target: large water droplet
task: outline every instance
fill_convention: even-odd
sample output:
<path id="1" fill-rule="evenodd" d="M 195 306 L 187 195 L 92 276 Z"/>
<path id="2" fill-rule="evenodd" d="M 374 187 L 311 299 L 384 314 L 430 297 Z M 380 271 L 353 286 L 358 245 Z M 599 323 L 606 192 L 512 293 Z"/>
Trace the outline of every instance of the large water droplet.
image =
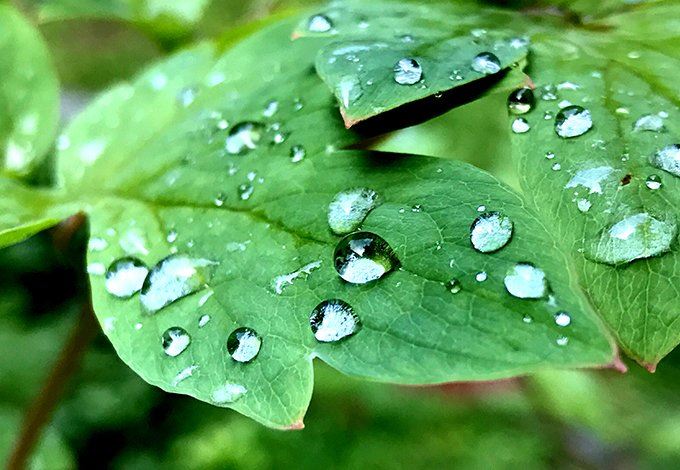
<path id="1" fill-rule="evenodd" d="M 650 159 L 650 163 L 657 168 L 661 169 L 676 176 L 680 177 L 680 144 L 671 144 L 657 151 Z"/>
<path id="2" fill-rule="evenodd" d="M 498 73 L 501 69 L 501 65 L 500 61 L 496 55 L 492 53 L 488 52 L 483 52 L 474 57 L 472 61 L 471 68 L 475 71 L 481 74 L 485 74 L 485 75 Z"/>
<path id="3" fill-rule="evenodd" d="M 237 124 L 230 129 L 226 139 L 226 150 L 231 154 L 235 154 L 242 155 L 256 148 L 264 133 L 265 127 L 262 123 L 248 121 Z"/>
<path id="4" fill-rule="evenodd" d="M 394 65 L 394 80 L 401 85 L 412 85 L 419 82 L 422 77 L 422 68 L 418 61 L 412 58 L 402 58 Z"/>
<path id="5" fill-rule="evenodd" d="M 329 205 L 328 212 L 328 223 L 331 230 L 335 233 L 341 235 L 350 233 L 358 228 L 365 219 L 370 211 L 377 206 L 378 196 L 376 192 L 367 188 L 354 188 L 337 193 Z"/>
<path id="6" fill-rule="evenodd" d="M 633 126 L 633 130 L 636 132 L 641 132 L 645 131 L 652 132 L 661 132 L 665 131 L 665 127 L 663 118 L 661 116 L 653 114 L 644 115 L 637 119 Z"/>
<path id="7" fill-rule="evenodd" d="M 335 342 L 354 334 L 360 329 L 361 323 L 359 319 L 350 305 L 340 299 L 325 300 L 315 307 L 310 317 L 310 325 L 316 339 L 321 342 Z"/>
<path id="8" fill-rule="evenodd" d="M 523 87 L 515 90 L 508 96 L 507 103 L 509 112 L 516 115 L 526 114 L 535 106 L 535 99 L 533 90 L 527 87 Z"/>
<path id="9" fill-rule="evenodd" d="M 670 250 L 670 246 L 677 234 L 677 224 L 671 214 L 664 218 L 657 218 L 645 212 L 635 214 L 624 218 L 601 233 L 597 238 L 586 244 L 586 254 L 591 260 L 613 265 L 622 264 L 635 260 L 659 255 Z"/>
<path id="10" fill-rule="evenodd" d="M 242 327 L 233 331 L 229 336 L 227 342 L 227 348 L 228 352 L 233 359 L 238 362 L 245 363 L 252 361 L 258 354 L 261 347 L 262 341 L 258 334 L 252 329 L 246 327 Z"/>
<path id="11" fill-rule="evenodd" d="M 309 18 L 307 24 L 307 28 L 309 32 L 318 33 L 324 33 L 328 32 L 333 28 L 333 24 L 330 18 L 323 14 L 315 14 Z"/>
<path id="12" fill-rule="evenodd" d="M 530 263 L 518 263 L 509 270 L 504 279 L 504 283 L 507 290 L 513 296 L 524 299 L 537 299 L 545 297 L 548 291 L 548 285 L 544 271 L 536 267 Z"/>
<path id="13" fill-rule="evenodd" d="M 154 314 L 163 308 L 180 299 L 204 288 L 212 275 L 215 263 L 205 259 L 193 258 L 180 254 L 174 254 L 160 261 L 149 273 L 144 282 L 141 290 L 140 301 L 147 314 Z"/>
<path id="14" fill-rule="evenodd" d="M 364 284 L 378 279 L 398 266 L 398 262 L 396 256 L 390 246 L 382 237 L 370 232 L 356 232 L 345 237 L 337 245 L 334 255 L 336 272 L 346 281 L 355 284 Z"/>
<path id="15" fill-rule="evenodd" d="M 563 138 L 571 138 L 581 136 L 590 130 L 593 125 L 592 117 L 590 111 L 580 106 L 575 105 L 571 105 L 560 110 L 557 114 L 555 120 L 555 131 L 557 135 Z"/>
<path id="16" fill-rule="evenodd" d="M 119 298 L 129 298 L 141 290 L 145 279 L 149 271 L 147 266 L 141 260 L 131 257 L 127 257 L 116 260 L 112 263 L 106 272 L 105 279 L 105 289 L 112 295 Z"/>
<path id="17" fill-rule="evenodd" d="M 191 339 L 188 333 L 182 327 L 171 327 L 164 332 L 161 339 L 162 347 L 164 351 L 168 356 L 175 357 L 182 353 L 189 346 Z"/>
<path id="18" fill-rule="evenodd" d="M 513 231 L 513 224 L 510 218 L 498 212 L 490 212 L 481 215 L 474 220 L 470 230 L 470 237 L 473 247 L 478 251 L 485 253 L 490 253 L 498 250 L 502 248 L 510 241 Z"/>

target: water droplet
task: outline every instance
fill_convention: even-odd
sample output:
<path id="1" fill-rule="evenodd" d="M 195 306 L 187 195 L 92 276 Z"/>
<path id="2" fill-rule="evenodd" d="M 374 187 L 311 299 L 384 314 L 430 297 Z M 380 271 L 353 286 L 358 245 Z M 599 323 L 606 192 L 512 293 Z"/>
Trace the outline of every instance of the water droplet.
<path id="1" fill-rule="evenodd" d="M 308 31 L 314 33 L 325 33 L 330 31 L 333 27 L 333 23 L 329 17 L 323 14 L 315 14 L 308 19 L 307 26 Z"/>
<path id="2" fill-rule="evenodd" d="M 188 87 L 182 89 L 177 96 L 177 101 L 179 105 L 183 107 L 187 107 L 191 105 L 195 100 L 199 90 L 193 87 Z"/>
<path id="3" fill-rule="evenodd" d="M 563 138 L 571 138 L 581 136 L 590 130 L 593 125 L 591 114 L 588 110 L 580 106 L 575 105 L 571 105 L 560 110 L 557 114 L 555 120 L 555 131 L 557 135 Z"/>
<path id="4" fill-rule="evenodd" d="M 160 261 L 149 273 L 144 282 L 141 290 L 140 301 L 147 314 L 154 314 L 163 308 L 180 299 L 204 288 L 212 275 L 215 263 L 205 259 L 193 258 L 180 254 L 174 254 Z"/>
<path id="5" fill-rule="evenodd" d="M 229 336 L 227 342 L 227 348 L 228 352 L 233 359 L 238 362 L 245 363 L 252 361 L 258 354 L 261 348 L 262 340 L 254 330 L 246 327 L 242 327 L 233 331 Z"/>
<path id="6" fill-rule="evenodd" d="M 194 372 L 198 369 L 198 365 L 193 365 L 184 369 L 177 374 L 173 380 L 172 383 L 173 386 L 178 386 L 182 382 L 192 376 Z"/>
<path id="7" fill-rule="evenodd" d="M 412 85 L 419 82 L 422 77 L 422 68 L 418 61 L 412 58 L 402 58 L 394 65 L 394 80 L 401 85 Z"/>
<path id="8" fill-rule="evenodd" d="M 214 404 L 218 405 L 234 403 L 247 393 L 247 389 L 243 385 L 231 383 L 226 383 L 213 391 L 211 395 L 211 399 Z"/>
<path id="9" fill-rule="evenodd" d="M 482 271 L 480 272 L 478 272 L 475 276 L 476 281 L 479 282 L 483 282 L 487 280 L 488 278 L 488 276 L 486 272 Z"/>
<path id="10" fill-rule="evenodd" d="M 516 263 L 507 273 L 504 279 L 504 283 L 507 290 L 510 294 L 518 298 L 527 299 L 537 299 L 545 297 L 548 292 L 548 285 L 544 271 L 536 267 L 530 263 Z"/>
<path id="11" fill-rule="evenodd" d="M 162 336 L 162 347 L 166 355 L 173 357 L 175 357 L 182 353 L 189 346 L 191 339 L 188 333 L 182 327 L 171 327 L 164 332 Z"/>
<path id="12" fill-rule="evenodd" d="M 199 328 L 202 328 L 209 323 L 211 319 L 210 315 L 206 314 L 203 314 L 199 319 L 199 320 L 198 324 Z"/>
<path id="13" fill-rule="evenodd" d="M 420 204 L 415 204 L 411 207 L 411 211 L 415 213 L 420 213 L 422 210 L 422 205 Z"/>
<path id="14" fill-rule="evenodd" d="M 553 171 L 560 171 L 561 169 L 561 164 L 559 163 L 554 163 L 551 168 L 552 168 Z"/>
<path id="15" fill-rule="evenodd" d="M 338 82 L 336 89 L 336 94 L 339 98 L 344 108 L 348 108 L 354 103 L 362 97 L 364 92 L 358 77 L 355 75 L 344 75 Z"/>
<path id="16" fill-rule="evenodd" d="M 586 199 L 582 198 L 577 201 L 577 207 L 579 211 L 584 213 L 589 211 L 592 206 L 592 203 Z"/>
<path id="17" fill-rule="evenodd" d="M 350 233 L 358 228 L 365 219 L 371 210 L 376 207 L 378 200 L 378 196 L 376 192 L 367 188 L 354 188 L 337 193 L 329 205 L 328 212 L 328 223 L 332 232 L 339 235 Z"/>
<path id="18" fill-rule="evenodd" d="M 361 328 L 361 322 L 350 305 L 339 299 L 325 300 L 315 307 L 309 319 L 311 328 L 316 339 L 321 342 L 335 342 L 355 334 Z"/>
<path id="19" fill-rule="evenodd" d="M 622 264 L 638 259 L 648 258 L 662 254 L 670 250 L 670 246 L 677 234 L 677 224 L 673 217 L 657 218 L 645 212 L 635 214 L 624 218 L 607 229 L 603 230 L 600 235 L 586 244 L 586 255 L 592 260 L 612 265 Z"/>
<path id="20" fill-rule="evenodd" d="M 457 279 L 451 279 L 447 284 L 447 288 L 452 294 L 456 294 L 460 292 L 462 290 L 462 286 L 459 280 Z"/>
<path id="21" fill-rule="evenodd" d="M 145 279 L 149 272 L 148 268 L 141 260 L 131 257 L 127 257 L 116 260 L 112 263 L 106 272 L 105 279 L 105 289 L 112 295 L 119 298 L 129 298 L 141 290 Z"/>
<path id="22" fill-rule="evenodd" d="M 496 55 L 492 53 L 488 52 L 483 52 L 474 57 L 472 61 L 471 67 L 474 71 L 485 75 L 498 73 L 501 69 L 501 65 L 500 61 Z"/>
<path id="23" fill-rule="evenodd" d="M 296 163 L 297 163 L 303 160 L 306 156 L 306 149 L 301 145 L 296 145 L 292 147 L 291 146 L 290 154 L 290 158 L 291 162 Z"/>
<path id="24" fill-rule="evenodd" d="M 680 144 L 671 144 L 657 151 L 650 159 L 650 163 L 654 166 L 671 174 L 680 177 Z"/>
<path id="25" fill-rule="evenodd" d="M 476 212 L 482 212 L 486 211 L 486 206 L 484 205 L 479 205 L 476 210 L 478 211 Z"/>
<path id="26" fill-rule="evenodd" d="M 665 127 L 663 118 L 661 116 L 652 114 L 644 115 L 637 119 L 633 126 L 633 130 L 636 132 L 641 132 L 645 131 L 654 132 L 661 132 L 665 131 Z"/>
<path id="27" fill-rule="evenodd" d="M 557 326 L 564 327 L 569 326 L 571 322 L 571 318 L 567 311 L 560 311 L 555 314 L 554 319 Z"/>
<path id="28" fill-rule="evenodd" d="M 262 114 L 266 117 L 271 117 L 278 112 L 279 104 L 280 103 L 276 100 L 270 100 L 266 105 Z"/>
<path id="29" fill-rule="evenodd" d="M 519 115 L 528 113 L 535 106 L 535 99 L 533 90 L 527 87 L 523 87 L 515 90 L 509 95 L 507 101 L 508 109 L 512 114 Z"/>
<path id="30" fill-rule="evenodd" d="M 546 159 L 551 160 L 555 158 L 555 156 L 554 152 L 546 152 L 545 157 Z"/>
<path id="31" fill-rule="evenodd" d="M 281 295 L 286 287 L 292 285 L 299 278 L 305 279 L 315 270 L 321 267 L 322 261 L 315 261 L 304 266 L 294 272 L 278 276 L 273 280 L 272 285 L 274 291 L 277 295 Z"/>
<path id="32" fill-rule="evenodd" d="M 646 179 L 645 183 L 647 188 L 651 190 L 657 190 L 661 188 L 662 186 L 662 182 L 661 178 L 657 175 L 653 174 L 654 175 L 649 175 Z"/>
<path id="33" fill-rule="evenodd" d="M 541 88 L 541 99 L 544 101 L 556 101 L 558 98 L 557 94 L 557 90 L 555 86 L 550 84 L 551 85 L 546 85 Z"/>
<path id="34" fill-rule="evenodd" d="M 93 275 L 104 275 L 106 271 L 106 267 L 101 263 L 89 263 L 86 269 L 88 274 Z"/>
<path id="35" fill-rule="evenodd" d="M 219 207 L 223 206 L 224 203 L 226 199 L 226 196 L 222 193 L 220 193 L 215 197 L 214 202 L 215 206 Z"/>
<path id="36" fill-rule="evenodd" d="M 556 344 L 560 346 L 565 346 L 567 345 L 569 341 L 568 337 L 564 336 L 561 336 L 556 339 Z"/>
<path id="37" fill-rule="evenodd" d="M 473 246 L 477 251 L 484 253 L 489 253 L 494 252 L 502 248 L 510 241 L 513 231 L 513 224 L 510 218 L 498 212 L 489 212 L 483 214 L 475 219 L 470 230 L 470 239 Z"/>
<path id="38" fill-rule="evenodd" d="M 523 134 L 529 132 L 531 128 L 529 122 L 524 118 L 520 117 L 515 119 L 512 123 L 511 130 L 512 128 L 513 133 L 518 134 Z"/>
<path id="39" fill-rule="evenodd" d="M 255 122 L 247 121 L 235 125 L 230 130 L 226 139 L 226 149 L 229 154 L 242 155 L 256 148 L 263 135 L 265 128 L 263 124 Z"/>
<path id="40" fill-rule="evenodd" d="M 249 199 L 252 195 L 254 191 L 254 185 L 250 183 L 245 183 L 240 185 L 239 185 L 237 189 L 237 193 L 240 200 L 245 201 Z"/>
<path id="41" fill-rule="evenodd" d="M 525 314 L 522 319 L 524 323 L 529 324 L 533 322 L 533 318 L 530 315 L 526 314 Z"/>
<path id="42" fill-rule="evenodd" d="M 613 173 L 613 168 L 605 166 L 590 168 L 581 170 L 576 173 L 565 186 L 566 189 L 575 188 L 579 186 L 587 188 L 590 194 L 594 193 L 598 194 L 602 194 L 602 185 L 605 179 L 606 179 Z"/>
<path id="43" fill-rule="evenodd" d="M 379 279 L 398 266 L 398 261 L 390 245 L 381 237 L 371 232 L 357 232 L 344 237 L 338 244 L 334 252 L 335 268 L 341 278 L 350 283 L 357 284 L 364 284 Z"/>

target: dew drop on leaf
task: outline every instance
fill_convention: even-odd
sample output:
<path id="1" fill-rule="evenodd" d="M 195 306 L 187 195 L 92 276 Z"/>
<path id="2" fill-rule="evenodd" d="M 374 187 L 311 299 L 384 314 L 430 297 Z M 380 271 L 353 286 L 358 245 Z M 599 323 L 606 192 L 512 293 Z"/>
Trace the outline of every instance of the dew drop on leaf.
<path id="1" fill-rule="evenodd" d="M 680 177 L 680 144 L 671 144 L 657 151 L 650 159 L 650 163 L 654 166 L 671 174 Z"/>
<path id="2" fill-rule="evenodd" d="M 171 327 L 164 332 L 161 339 L 162 348 L 166 355 L 173 357 L 175 357 L 182 353 L 189 346 L 191 339 L 188 333 L 182 327 Z"/>
<path id="3" fill-rule="evenodd" d="M 328 223 L 331 230 L 334 234 L 342 235 L 350 233 L 356 230 L 363 222 L 367 216 L 377 205 L 378 197 L 376 192 L 367 188 L 354 188 L 337 193 L 329 205 L 328 212 Z"/>
<path id="4" fill-rule="evenodd" d="M 199 319 L 198 324 L 199 328 L 202 328 L 209 323 L 211 319 L 210 315 L 206 314 L 203 314 Z"/>
<path id="5" fill-rule="evenodd" d="M 361 328 L 361 322 L 350 305 L 342 300 L 336 299 L 323 301 L 315 307 L 309 319 L 311 329 L 318 342 L 335 342 L 354 334 Z"/>
<path id="6" fill-rule="evenodd" d="M 470 233 L 470 239 L 473 246 L 477 251 L 484 253 L 490 253 L 498 250 L 502 248 L 510 241 L 513 231 L 513 224 L 510 218 L 498 212 L 489 212 L 483 214 L 476 218 L 471 226 Z"/>
<path id="7" fill-rule="evenodd" d="M 266 104 L 264 109 L 263 114 L 266 117 L 270 117 L 275 116 L 273 115 L 277 113 L 279 106 L 279 102 L 276 100 L 271 100 Z"/>
<path id="8" fill-rule="evenodd" d="M 661 179 L 658 175 L 652 174 L 647 177 L 645 183 L 646 187 L 651 190 L 657 190 L 661 188 L 663 184 Z"/>
<path id="9" fill-rule="evenodd" d="M 446 285 L 446 286 L 450 293 L 455 294 L 459 293 L 462 289 L 462 285 L 458 279 L 451 279 Z"/>
<path id="10" fill-rule="evenodd" d="M 418 61 L 412 58 L 402 58 L 394 65 L 394 78 L 395 82 L 401 85 L 412 85 L 417 83 L 421 80 L 423 72 L 422 73 L 422 68 Z"/>
<path id="11" fill-rule="evenodd" d="M 218 405 L 229 404 L 237 401 L 247 393 L 247 388 L 240 384 L 227 383 L 214 390 L 211 394 L 211 399 L 214 404 Z"/>
<path id="12" fill-rule="evenodd" d="M 548 291 L 548 285 L 544 271 L 530 263 L 516 263 L 507 273 L 504 279 L 505 286 L 508 292 L 515 297 L 525 299 L 537 299 L 545 297 Z"/>
<path id="13" fill-rule="evenodd" d="M 578 105 L 571 105 L 565 107 L 558 112 L 555 118 L 555 131 L 557 135 L 563 138 L 571 138 L 581 136 L 590 130 L 593 125 L 592 117 L 590 111 Z"/>
<path id="14" fill-rule="evenodd" d="M 613 168 L 606 166 L 599 167 L 591 168 L 581 170 L 576 173 L 565 186 L 566 189 L 576 188 L 579 186 L 587 188 L 589 190 L 589 194 L 601 194 L 603 190 L 602 187 L 603 182 L 612 174 Z"/>
<path id="15" fill-rule="evenodd" d="M 252 361 L 258 354 L 261 347 L 262 341 L 258 334 L 253 329 L 245 327 L 241 327 L 233 331 L 229 336 L 227 342 L 227 349 L 230 356 L 237 362 L 246 363 Z"/>
<path id="16" fill-rule="evenodd" d="M 508 111 L 512 114 L 518 115 L 525 114 L 532 110 L 535 104 L 535 98 L 532 89 L 527 87 L 519 88 L 510 93 L 507 100 Z"/>
<path id="17" fill-rule="evenodd" d="M 560 311 L 555 314 L 554 319 L 555 322 L 557 326 L 564 327 L 568 326 L 571 322 L 571 318 L 567 311 Z"/>
<path id="18" fill-rule="evenodd" d="M 671 215 L 661 218 L 655 217 L 646 212 L 628 216 L 617 222 L 610 227 L 602 231 L 600 235 L 586 244 L 586 254 L 591 260 L 612 265 L 623 264 L 638 259 L 648 258 L 662 254 L 670 250 L 671 244 L 677 235 L 677 223 Z"/>
<path id="19" fill-rule="evenodd" d="M 641 132 L 645 131 L 652 132 L 661 132 L 665 131 L 665 127 L 663 118 L 661 116 L 653 114 L 644 115 L 637 119 L 633 126 L 633 130 L 636 132 Z"/>
<path id="20" fill-rule="evenodd" d="M 243 201 L 249 200 L 254 191 L 254 185 L 250 183 L 245 183 L 238 186 L 237 191 L 238 198 Z"/>
<path id="21" fill-rule="evenodd" d="M 496 55 L 492 53 L 488 52 L 482 52 L 473 58 L 472 62 L 471 67 L 475 72 L 486 75 L 498 73 L 501 69 L 501 65 L 500 61 Z"/>
<path id="22" fill-rule="evenodd" d="M 306 149 L 301 145 L 296 145 L 291 148 L 290 153 L 290 161 L 294 163 L 297 163 L 303 160 L 306 156 Z"/>
<path id="23" fill-rule="evenodd" d="M 333 23 L 329 17 L 323 14 L 315 14 L 308 19 L 307 26 L 308 31 L 314 33 L 325 33 L 330 31 L 333 27 Z"/>
<path id="24" fill-rule="evenodd" d="M 226 149 L 229 154 L 241 155 L 255 149 L 262 138 L 266 127 L 262 123 L 247 121 L 236 124 L 230 129 L 226 139 Z"/>
<path id="25" fill-rule="evenodd" d="M 370 232 L 357 232 L 346 236 L 337 244 L 334 255 L 335 268 L 341 278 L 350 283 L 357 284 L 364 284 L 379 279 L 398 266 L 398 261 L 391 247 L 382 237 Z"/>
<path id="26" fill-rule="evenodd" d="M 339 80 L 336 89 L 336 94 L 339 98 L 345 108 L 348 108 L 363 96 L 364 91 L 358 78 L 356 75 L 346 75 Z"/>
<path id="27" fill-rule="evenodd" d="M 512 132 L 516 134 L 523 134 L 529 132 L 531 128 L 529 122 L 525 118 L 519 117 L 514 119 L 511 126 Z"/>
<path id="28" fill-rule="evenodd" d="M 163 308 L 180 299 L 204 288 L 211 277 L 215 263 L 206 259 L 194 258 L 181 254 L 175 254 L 167 257 L 154 266 L 145 279 L 141 291 L 140 300 L 143 308 L 147 314 L 154 314 Z"/>
<path id="29" fill-rule="evenodd" d="M 527 314 L 526 313 L 525 315 L 523 315 L 522 321 L 527 324 L 533 323 L 533 317 Z"/>
<path id="30" fill-rule="evenodd" d="M 478 272 L 475 276 L 475 280 L 478 282 L 483 282 L 487 280 L 488 276 L 486 272 L 484 271 L 480 271 L 482 272 Z"/>
<path id="31" fill-rule="evenodd" d="M 131 257 L 126 257 L 116 260 L 111 264 L 106 272 L 105 279 L 105 289 L 112 295 L 119 298 L 129 298 L 141 290 L 149 271 L 148 267 L 141 260 Z"/>
<path id="32" fill-rule="evenodd" d="M 559 336 L 556 340 L 556 344 L 560 346 L 565 346 L 567 345 L 569 341 L 568 337 L 564 336 Z"/>

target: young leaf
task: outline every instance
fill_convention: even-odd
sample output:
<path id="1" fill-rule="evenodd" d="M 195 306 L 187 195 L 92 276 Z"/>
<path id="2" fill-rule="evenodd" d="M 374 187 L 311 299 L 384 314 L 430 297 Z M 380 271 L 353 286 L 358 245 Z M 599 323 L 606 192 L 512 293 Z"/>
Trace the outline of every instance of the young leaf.
<path id="1" fill-rule="evenodd" d="M 47 152 L 52 146 L 58 122 L 59 103 L 57 78 L 49 59 L 46 47 L 38 33 L 15 9 L 6 5 L 0 5 L 0 74 L 3 78 L 0 90 L 0 174 L 22 177 L 28 176 L 40 163 Z"/>

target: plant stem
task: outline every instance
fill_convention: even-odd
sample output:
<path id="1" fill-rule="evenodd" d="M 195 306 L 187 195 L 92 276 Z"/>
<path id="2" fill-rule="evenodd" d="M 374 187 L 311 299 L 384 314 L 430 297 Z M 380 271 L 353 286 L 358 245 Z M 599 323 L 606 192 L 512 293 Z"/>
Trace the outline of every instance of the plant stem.
<path id="1" fill-rule="evenodd" d="M 27 466 L 28 460 L 34 448 L 38 442 L 46 425 L 49 423 L 51 416 L 63 393 L 66 385 L 78 369 L 84 354 L 92 340 L 96 337 L 99 329 L 89 301 L 82 309 L 77 322 L 74 326 L 40 392 L 28 409 L 24 419 L 20 433 L 7 463 L 7 470 L 24 470 Z"/>

